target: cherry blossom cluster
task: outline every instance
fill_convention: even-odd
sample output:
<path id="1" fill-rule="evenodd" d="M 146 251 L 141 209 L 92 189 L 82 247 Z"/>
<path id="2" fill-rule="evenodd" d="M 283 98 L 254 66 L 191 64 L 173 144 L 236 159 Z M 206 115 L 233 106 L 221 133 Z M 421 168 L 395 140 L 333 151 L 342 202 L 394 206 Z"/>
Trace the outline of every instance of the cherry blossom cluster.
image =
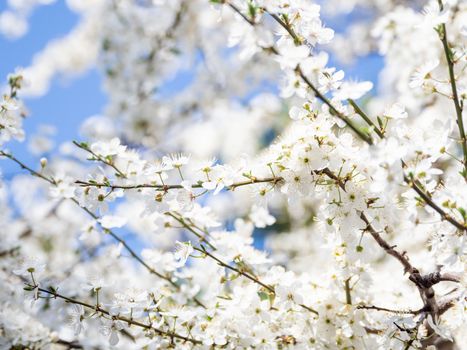
<path id="1" fill-rule="evenodd" d="M 342 4 L 342 12 L 371 6 L 371 16 L 365 28 L 350 35 L 348 43 L 324 23 L 319 3 L 302 0 L 197 0 L 110 1 L 68 2 L 82 19 L 67 37 L 48 44 L 31 65 L 10 76 L 0 106 L 0 156 L 22 171 L 11 178 L 2 177 L 0 193 L 0 349 L 122 348 L 131 349 L 460 349 L 467 341 L 465 326 L 467 302 L 467 142 L 464 125 L 467 94 L 467 2 L 431 0 L 421 5 L 395 1 L 330 1 L 323 10 Z M 101 69 L 109 103 L 101 113 L 84 120 L 82 126 L 83 139 L 63 143 L 57 153 L 29 137 L 38 164 L 28 164 L 8 149 L 9 141 L 25 139 L 22 123 L 26 114 L 21 97 L 45 93 L 54 75 L 80 72 L 95 66 Z M 372 97 L 373 83 L 346 79 L 344 71 L 329 64 L 336 48 L 360 40 L 360 55 L 377 49 L 385 61 L 378 94 Z M 191 76 L 186 86 L 174 92 L 168 87 L 188 70 Z"/>
<path id="2" fill-rule="evenodd" d="M 22 128 L 22 120 L 25 116 L 25 112 L 21 110 L 21 107 L 15 97 L 22 84 L 22 76 L 17 74 L 9 76 L 9 92 L 4 94 L 0 106 L 0 144 L 3 144 L 13 139 L 22 141 L 24 138 L 24 131 Z"/>

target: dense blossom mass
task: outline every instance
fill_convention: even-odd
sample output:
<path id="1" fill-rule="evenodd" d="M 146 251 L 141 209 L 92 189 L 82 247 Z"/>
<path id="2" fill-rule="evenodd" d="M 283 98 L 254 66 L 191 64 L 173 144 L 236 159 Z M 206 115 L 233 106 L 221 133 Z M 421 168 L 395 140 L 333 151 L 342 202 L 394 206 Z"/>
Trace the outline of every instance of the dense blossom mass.
<path id="1" fill-rule="evenodd" d="M 67 0 L 67 4 L 81 19 L 66 37 L 49 42 L 28 65 L 9 75 L 0 100 L 0 164 L 17 167 L 14 176 L 3 174 L 0 183 L 0 349 L 347 349 L 442 350 L 467 349 L 467 292 L 467 143 L 465 131 L 467 94 L 467 2 L 463 0 L 400 1 L 392 0 L 119 0 Z M 44 126 L 37 135 L 25 135 L 28 113 L 23 98 L 45 95 L 54 77 L 77 75 L 95 67 L 100 70 L 108 102 L 103 111 L 82 121 L 81 138 L 54 147 L 53 128 Z M 16 39 L 28 32 L 28 20 L 35 7 L 55 2 L 51 0 L 10 1 L 0 16 L 0 34 Z M 377 52 L 385 58 L 377 92 L 371 82 L 351 79 L 329 62 L 349 62 Z M 36 161 L 29 164 L 11 150 L 10 144 L 25 140 Z M 334 32 L 323 18 L 334 22 L 345 14 L 351 19 L 346 31 Z"/>

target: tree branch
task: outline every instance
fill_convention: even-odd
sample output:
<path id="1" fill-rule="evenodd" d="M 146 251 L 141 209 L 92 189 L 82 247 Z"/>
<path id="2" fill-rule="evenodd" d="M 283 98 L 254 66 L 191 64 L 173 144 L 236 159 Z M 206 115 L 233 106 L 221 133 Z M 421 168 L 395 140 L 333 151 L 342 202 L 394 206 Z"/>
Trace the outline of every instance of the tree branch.
<path id="1" fill-rule="evenodd" d="M 428 193 L 427 193 L 418 185 L 416 180 L 410 178 L 404 174 L 404 180 L 410 188 L 411 188 L 422 198 L 424 202 L 437 212 L 441 217 L 442 220 L 446 220 L 458 229 L 462 231 L 467 231 L 467 225 L 459 222 L 446 212 L 438 205 L 433 201 Z"/>
<path id="2" fill-rule="evenodd" d="M 369 126 L 376 132 L 378 136 L 382 139 L 384 138 L 384 134 L 381 131 L 373 122 L 367 115 L 357 104 L 353 99 L 348 99 L 349 104 L 353 107 L 356 113 L 360 115 Z"/>
<path id="3" fill-rule="evenodd" d="M 89 153 L 97 160 L 111 167 L 115 170 L 117 175 L 123 178 L 127 178 L 126 174 L 125 174 L 119 169 L 115 165 L 113 162 L 106 159 L 102 157 L 94 152 L 88 147 L 81 143 L 74 141 L 73 140 L 73 144 L 77 146 L 79 148 Z"/>
<path id="4" fill-rule="evenodd" d="M 122 321 L 128 324 L 128 325 L 132 325 L 156 332 L 157 334 L 168 337 L 172 339 L 175 338 L 195 344 L 201 344 L 201 342 L 197 340 L 169 331 L 165 331 L 158 328 L 154 327 L 150 324 L 146 324 L 135 320 L 132 318 L 128 318 L 123 316 L 110 314 L 110 312 L 103 308 L 99 305 L 92 305 L 85 302 L 68 297 L 61 294 L 54 290 L 49 290 L 41 288 L 36 285 L 27 284 L 27 286 L 36 289 L 40 292 L 45 293 L 54 297 L 54 298 L 58 298 L 72 304 L 80 305 L 91 310 L 95 310 L 95 311 L 110 317 L 114 319 Z"/>
<path id="5" fill-rule="evenodd" d="M 95 187 L 99 188 L 122 189 L 133 189 L 152 188 L 156 190 L 166 192 L 173 189 L 183 189 L 184 187 L 179 184 L 166 185 L 150 183 L 146 184 L 127 185 L 88 181 L 78 180 L 74 182 L 82 187 Z M 229 190 L 233 190 L 237 188 L 254 184 L 263 183 L 277 183 L 283 180 L 283 177 L 270 177 L 268 178 L 252 178 L 249 180 L 238 182 L 226 187 Z M 190 185 L 192 189 L 193 188 L 199 189 L 202 188 L 202 183 L 198 183 Z"/>
<path id="6" fill-rule="evenodd" d="M 424 308 L 417 310 L 397 310 L 371 305 L 358 305 L 357 308 L 358 309 L 372 310 L 379 311 L 388 312 L 398 314 L 411 314 L 416 315 L 426 310 Z"/>
<path id="7" fill-rule="evenodd" d="M 456 84 L 456 79 L 454 71 L 454 67 L 453 54 L 449 46 L 447 35 L 447 31 L 446 24 L 441 24 L 441 28 L 438 32 L 443 45 L 443 48 L 445 55 L 448 67 L 451 89 L 453 95 L 452 97 L 456 113 L 457 118 L 456 119 L 461 140 L 460 140 L 462 148 L 463 154 L 463 168 L 464 166 L 463 175 L 464 178 L 467 182 L 467 140 L 465 131 L 464 126 L 462 112 L 463 114 L 463 105 L 459 98 L 458 92 Z M 440 10 L 442 11 L 444 6 L 443 5 L 442 0 L 439 0 Z"/>

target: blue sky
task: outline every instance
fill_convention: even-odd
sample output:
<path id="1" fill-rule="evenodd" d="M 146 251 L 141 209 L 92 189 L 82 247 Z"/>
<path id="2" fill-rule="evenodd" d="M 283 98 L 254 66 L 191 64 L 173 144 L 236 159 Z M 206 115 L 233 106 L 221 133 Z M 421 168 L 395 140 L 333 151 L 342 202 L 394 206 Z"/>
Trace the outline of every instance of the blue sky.
<path id="1" fill-rule="evenodd" d="M 54 125 L 58 131 L 55 137 L 56 145 L 65 141 L 79 138 L 78 128 L 82 120 L 90 115 L 97 114 L 101 111 L 106 101 L 106 97 L 102 91 L 99 74 L 95 69 L 75 79 L 68 79 L 59 78 L 54 80 L 48 95 L 38 98 L 30 98 L 25 101 L 31 116 L 25 120 L 25 130 L 29 136 L 37 131 L 39 125 L 44 124 Z M 0 78 L 3 86 L 8 74 L 14 71 L 16 67 L 26 66 L 30 64 L 35 53 L 43 49 L 49 40 L 66 35 L 74 26 L 78 19 L 76 15 L 68 9 L 64 1 L 59 0 L 54 4 L 37 8 L 30 19 L 30 30 L 25 36 L 17 40 L 8 40 L 0 35 Z M 362 80 L 370 80 L 375 81 L 381 65 L 381 58 L 375 55 L 360 61 L 358 65 L 351 67 L 345 67 L 346 77 Z M 26 143 L 11 142 L 7 145 L 15 154 L 28 163 L 37 163 L 37 160 L 26 151 Z M 1 166 L 4 176 L 8 177 L 19 170 L 9 162 L 2 162 Z M 328 23 L 338 30 L 344 28 L 348 19 L 342 18 Z M 182 74 L 175 81 L 181 85 L 185 85 L 184 78 L 190 79 L 190 74 Z M 6 1 L 0 1 L 0 12 L 6 8 Z"/>
<path id="2" fill-rule="evenodd" d="M 55 137 L 56 145 L 64 141 L 77 138 L 79 125 L 84 118 L 100 112 L 106 100 L 100 86 L 100 78 L 98 72 L 94 70 L 74 80 L 55 79 L 47 95 L 39 98 L 30 98 L 25 101 L 31 116 L 25 120 L 25 130 L 29 135 L 37 131 L 38 126 L 42 124 L 56 125 L 57 131 Z M 69 11 L 64 1 L 59 1 L 52 5 L 39 7 L 33 14 L 30 20 L 30 30 L 25 36 L 17 40 L 9 40 L 0 35 L 0 73 L 1 85 L 5 85 L 8 74 L 14 71 L 16 67 L 26 66 L 30 64 L 35 53 L 39 52 L 46 45 L 49 40 L 62 37 L 70 31 L 79 19 L 73 12 Z M 7 147 L 27 162 L 34 162 L 34 158 L 26 152 L 26 143 L 10 142 Z M 1 163 L 2 172 L 6 177 L 19 169 L 7 161 Z M 4 10 L 6 1 L 0 1 L 0 11 Z"/>

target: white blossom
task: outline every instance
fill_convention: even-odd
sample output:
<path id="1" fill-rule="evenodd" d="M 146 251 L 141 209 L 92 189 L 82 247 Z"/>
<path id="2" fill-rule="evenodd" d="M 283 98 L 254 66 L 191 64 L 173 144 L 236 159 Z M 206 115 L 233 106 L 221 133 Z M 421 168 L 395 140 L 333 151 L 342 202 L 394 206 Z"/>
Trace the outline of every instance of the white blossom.
<path id="1" fill-rule="evenodd" d="M 73 304 L 70 309 L 69 312 L 69 323 L 71 327 L 72 327 L 74 331 L 74 335 L 77 336 L 80 334 L 83 329 L 84 311 L 84 309 L 82 305 Z"/>
<path id="2" fill-rule="evenodd" d="M 193 252 L 194 251 L 191 242 L 182 242 L 176 241 L 175 244 L 176 246 L 174 255 L 175 259 L 177 262 L 177 267 L 181 267 L 185 265 L 188 258 Z"/>

